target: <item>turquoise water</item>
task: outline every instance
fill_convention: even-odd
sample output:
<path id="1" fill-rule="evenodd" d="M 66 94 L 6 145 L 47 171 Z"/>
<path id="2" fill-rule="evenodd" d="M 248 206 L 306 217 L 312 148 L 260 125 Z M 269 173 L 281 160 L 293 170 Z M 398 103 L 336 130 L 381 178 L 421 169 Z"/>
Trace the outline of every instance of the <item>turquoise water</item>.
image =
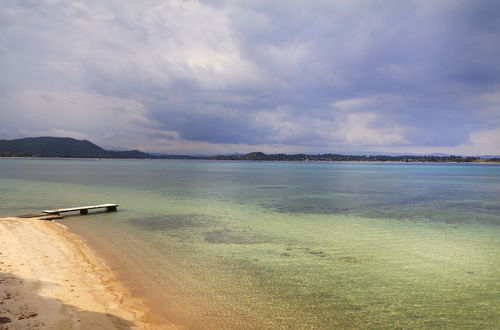
<path id="1" fill-rule="evenodd" d="M 79 234 L 107 260 L 121 279 L 157 313 L 192 328 L 269 328 L 320 329 L 343 328 L 497 328 L 500 320 L 500 165 L 482 164 L 318 163 L 122 160 L 58 160 L 0 159 L 0 216 L 36 212 L 44 209 L 113 202 L 120 203 L 119 212 L 70 217 L 60 221 Z"/>

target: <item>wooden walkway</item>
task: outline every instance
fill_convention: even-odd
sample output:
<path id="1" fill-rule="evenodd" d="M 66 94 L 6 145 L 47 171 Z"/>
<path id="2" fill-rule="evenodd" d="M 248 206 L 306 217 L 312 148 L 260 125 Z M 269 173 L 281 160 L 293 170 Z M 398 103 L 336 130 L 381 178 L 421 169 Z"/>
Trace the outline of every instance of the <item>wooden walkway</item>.
<path id="1" fill-rule="evenodd" d="M 88 214 L 89 209 L 99 209 L 103 208 L 106 212 L 110 212 L 117 211 L 118 204 L 103 204 L 99 205 L 87 206 L 68 208 L 65 208 L 49 210 L 44 210 L 43 212 L 44 214 L 53 215 L 59 215 L 62 213 L 79 211 L 81 215 L 82 214 Z"/>

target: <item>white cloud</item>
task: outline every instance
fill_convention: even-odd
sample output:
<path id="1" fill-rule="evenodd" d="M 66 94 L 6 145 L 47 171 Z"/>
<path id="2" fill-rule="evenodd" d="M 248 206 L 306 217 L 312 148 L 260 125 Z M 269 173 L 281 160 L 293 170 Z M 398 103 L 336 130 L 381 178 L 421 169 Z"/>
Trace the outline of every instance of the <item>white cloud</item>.
<path id="1" fill-rule="evenodd" d="M 269 127 L 268 132 L 273 133 L 266 138 L 276 143 L 295 141 L 299 144 L 305 145 L 328 146 L 333 149 L 339 147 L 343 149 L 347 146 L 354 148 L 363 148 L 369 146 L 408 145 L 409 141 L 404 136 L 414 128 L 400 126 L 389 117 L 368 111 L 356 112 L 342 112 L 333 114 L 330 119 L 322 119 L 312 116 L 297 116 L 296 109 L 288 107 L 281 107 L 259 112 L 254 119 L 258 126 L 265 125 Z M 365 99 L 356 99 L 354 100 L 341 101 L 343 109 L 353 109 L 360 105 L 368 104 Z"/>
<path id="2" fill-rule="evenodd" d="M 397 109 L 408 102 L 408 98 L 402 95 L 394 94 L 373 94 L 355 98 L 341 99 L 329 104 L 334 109 L 338 111 L 352 111 L 350 112 L 369 111 L 373 112 L 376 111 L 380 111 L 380 109 L 388 110 Z"/>
<path id="3" fill-rule="evenodd" d="M 358 97 L 360 98 L 355 98 L 345 99 L 331 103 L 331 106 L 338 109 L 343 110 L 357 109 L 364 106 L 369 105 L 373 103 L 372 99 L 368 97 Z"/>
<path id="4" fill-rule="evenodd" d="M 462 153 L 478 155 L 483 154 L 489 154 L 500 155 L 500 127 L 494 129 L 483 130 L 474 132 L 470 134 L 470 143 L 462 146 L 458 146 L 457 149 Z"/>
<path id="5" fill-rule="evenodd" d="M 345 144 L 355 147 L 367 146 L 408 145 L 409 141 L 403 136 L 409 128 L 401 127 L 394 123 L 388 121 L 378 114 L 371 112 L 364 112 L 362 113 L 356 113 L 348 114 L 343 121 L 337 125 L 337 130 L 332 133 L 335 137 L 342 139 Z"/>
<path id="6" fill-rule="evenodd" d="M 438 153 L 475 156 L 486 155 L 500 155 L 500 127 L 492 129 L 474 131 L 470 134 L 466 143 L 459 144 L 455 146 L 440 147 L 432 146 L 409 146 L 401 147 L 397 146 L 389 148 L 383 147 L 368 148 L 367 150 L 371 150 L 381 152 L 417 153 L 419 154 Z"/>

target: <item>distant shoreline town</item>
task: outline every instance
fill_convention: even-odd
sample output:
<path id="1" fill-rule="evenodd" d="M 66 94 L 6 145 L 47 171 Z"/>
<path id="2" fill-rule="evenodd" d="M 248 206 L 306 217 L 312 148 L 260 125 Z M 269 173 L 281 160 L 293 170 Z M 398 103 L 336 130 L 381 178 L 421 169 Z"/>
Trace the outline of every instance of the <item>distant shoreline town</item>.
<path id="1" fill-rule="evenodd" d="M 399 155 L 395 156 L 385 155 L 348 155 L 327 153 L 323 154 L 266 154 L 262 152 L 253 152 L 245 154 L 206 156 L 180 155 L 162 155 L 145 153 L 138 150 L 122 151 L 112 151 L 106 150 L 89 141 L 63 137 L 35 137 L 10 140 L 0 140 L 0 157 L 29 157 L 52 158 L 95 158 L 118 159 L 183 159 L 216 160 L 263 161 L 346 161 L 369 162 L 428 162 L 451 163 L 500 163 L 500 157 L 487 157 L 444 155 Z"/>
<path id="2" fill-rule="evenodd" d="M 376 155 L 351 155 L 333 154 L 329 153 L 325 154 L 265 154 L 261 152 L 253 152 L 244 155 L 226 156 L 217 156 L 204 158 L 211 160 L 240 160 L 263 161 L 351 161 L 382 162 L 500 162 L 500 158 L 490 158 L 486 159 L 477 157 L 470 157 L 456 156 L 452 155 L 448 156 L 404 155 L 400 156 Z"/>

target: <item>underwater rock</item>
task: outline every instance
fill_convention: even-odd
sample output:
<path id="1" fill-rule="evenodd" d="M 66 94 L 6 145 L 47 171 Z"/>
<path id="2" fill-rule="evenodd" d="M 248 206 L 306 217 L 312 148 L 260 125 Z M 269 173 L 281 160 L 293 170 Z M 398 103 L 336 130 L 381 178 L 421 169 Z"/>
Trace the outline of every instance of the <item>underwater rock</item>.
<path id="1" fill-rule="evenodd" d="M 327 254 L 325 252 L 321 251 L 310 250 L 309 252 L 308 250 L 308 253 L 319 256 L 320 257 L 325 257 Z"/>
<path id="2" fill-rule="evenodd" d="M 339 260 L 350 263 L 358 263 L 359 261 L 356 257 L 348 256 L 342 256 L 344 257 L 340 257 Z"/>

